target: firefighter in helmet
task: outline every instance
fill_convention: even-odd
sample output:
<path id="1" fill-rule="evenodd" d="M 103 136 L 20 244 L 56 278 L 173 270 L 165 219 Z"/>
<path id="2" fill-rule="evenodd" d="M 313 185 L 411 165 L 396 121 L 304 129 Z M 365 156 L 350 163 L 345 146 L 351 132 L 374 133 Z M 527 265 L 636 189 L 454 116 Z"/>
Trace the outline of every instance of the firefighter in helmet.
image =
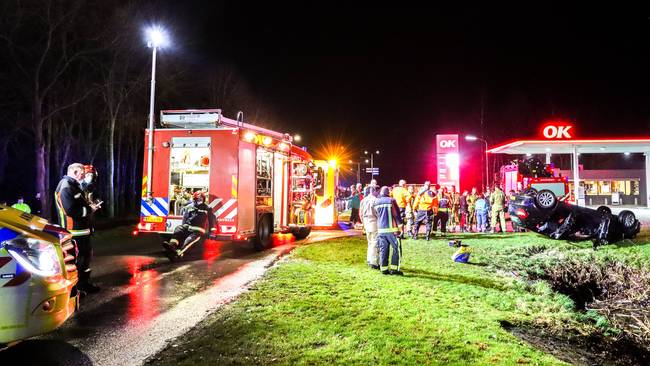
<path id="1" fill-rule="evenodd" d="M 185 251 L 191 246 L 207 236 L 214 226 L 215 217 L 211 209 L 206 203 L 206 197 L 204 191 L 198 191 L 193 194 L 192 202 L 183 208 L 183 219 L 182 224 L 176 227 L 170 241 L 163 244 L 170 259 L 174 260 L 182 256 Z"/>
<path id="2" fill-rule="evenodd" d="M 83 181 L 85 169 L 83 164 L 75 163 L 68 166 L 67 173 L 58 184 L 55 193 L 55 201 L 60 225 L 71 233 L 77 243 L 78 253 L 76 257 L 76 264 L 79 274 L 78 289 L 84 293 L 93 293 L 97 292 L 101 289 L 90 282 L 90 278 L 91 270 L 90 266 L 93 252 L 90 239 L 91 229 L 89 218 L 93 212 L 100 208 L 98 204 L 89 203 L 85 198 L 79 182 Z"/>

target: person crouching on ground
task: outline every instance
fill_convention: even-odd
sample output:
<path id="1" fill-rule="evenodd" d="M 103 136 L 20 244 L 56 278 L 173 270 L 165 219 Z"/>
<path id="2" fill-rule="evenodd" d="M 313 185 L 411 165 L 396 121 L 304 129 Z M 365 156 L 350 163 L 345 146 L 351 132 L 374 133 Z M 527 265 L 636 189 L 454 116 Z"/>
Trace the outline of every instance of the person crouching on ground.
<path id="1" fill-rule="evenodd" d="M 377 199 L 377 189 L 372 186 L 368 186 L 366 195 L 360 204 L 360 214 L 365 230 L 367 242 L 367 262 L 369 267 L 373 269 L 379 269 L 379 250 L 377 244 L 377 215 L 374 208 L 374 205 Z"/>
<path id="2" fill-rule="evenodd" d="M 397 204 L 395 200 L 389 196 L 389 187 L 383 186 L 380 191 L 380 197 L 375 201 L 374 208 L 377 215 L 377 221 L 378 241 L 380 257 L 380 268 L 382 274 L 404 275 L 400 268 L 402 252 L 400 243 L 398 239 L 399 234 L 399 227 L 402 223 Z M 392 255 L 389 267 L 389 253 L 392 248 Z"/>
<path id="3" fill-rule="evenodd" d="M 211 209 L 206 203 L 206 197 L 203 191 L 198 191 L 193 194 L 193 198 L 192 202 L 183 208 L 183 217 L 182 224 L 176 227 L 169 242 L 165 242 L 163 246 L 170 251 L 175 253 L 177 258 L 182 256 L 185 248 L 198 242 L 203 238 L 207 238 L 212 228 L 215 228 L 215 217 Z"/>

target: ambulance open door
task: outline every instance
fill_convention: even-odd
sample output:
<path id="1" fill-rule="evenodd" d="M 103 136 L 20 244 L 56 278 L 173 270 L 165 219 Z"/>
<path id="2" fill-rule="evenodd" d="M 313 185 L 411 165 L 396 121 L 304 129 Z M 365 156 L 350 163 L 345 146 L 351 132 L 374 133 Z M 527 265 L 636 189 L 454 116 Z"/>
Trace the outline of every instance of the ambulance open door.
<path id="1" fill-rule="evenodd" d="M 317 183 L 315 187 L 315 192 L 316 200 L 314 225 L 317 227 L 332 227 L 337 224 L 337 212 L 335 198 L 336 188 L 338 179 L 338 167 L 336 161 L 331 161 L 315 160 L 317 178 L 316 179 Z"/>

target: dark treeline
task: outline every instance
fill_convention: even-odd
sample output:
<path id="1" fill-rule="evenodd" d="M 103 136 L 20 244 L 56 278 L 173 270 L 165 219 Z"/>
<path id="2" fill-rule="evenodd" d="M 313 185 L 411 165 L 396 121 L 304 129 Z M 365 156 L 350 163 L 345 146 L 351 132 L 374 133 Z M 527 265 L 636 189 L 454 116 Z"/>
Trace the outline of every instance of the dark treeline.
<path id="1" fill-rule="evenodd" d="M 0 171 L 0 199 L 12 204 L 18 196 L 24 196 L 27 203 L 34 204 L 39 193 L 44 217 L 52 218 L 52 196 L 57 183 L 69 164 L 76 162 L 94 165 L 98 171 L 104 205 L 103 216 L 118 217 L 137 213 L 139 209 L 144 131 L 147 123 L 151 70 L 151 50 L 146 47 L 143 29 L 154 21 L 166 21 L 173 30 L 172 17 L 156 8 L 155 2 L 131 1 L 37 0 L 25 1 L 5 0 L 0 7 L 0 43 L 3 51 L 0 55 Z M 187 54 L 177 47 L 159 52 L 156 91 L 156 120 L 159 109 L 201 107 L 222 108 L 227 115 L 234 116 L 239 109 L 250 115 L 261 114 L 260 108 L 233 67 L 224 62 L 220 64 L 198 65 L 183 58 Z M 175 42 L 184 43 L 182 37 L 175 33 Z"/>

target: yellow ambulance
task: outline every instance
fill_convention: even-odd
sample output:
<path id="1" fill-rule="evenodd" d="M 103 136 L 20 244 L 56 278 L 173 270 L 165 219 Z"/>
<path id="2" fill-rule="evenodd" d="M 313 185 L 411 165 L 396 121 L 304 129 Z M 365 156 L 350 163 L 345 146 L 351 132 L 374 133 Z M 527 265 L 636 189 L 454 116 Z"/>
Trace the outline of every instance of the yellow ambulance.
<path id="1" fill-rule="evenodd" d="M 51 331 L 61 325 L 78 309 L 79 297 L 76 287 L 77 281 L 77 272 L 75 264 L 76 246 L 70 234 L 65 230 L 57 226 L 49 224 L 47 220 L 0 204 L 0 348 L 13 344 L 21 340 Z"/>

